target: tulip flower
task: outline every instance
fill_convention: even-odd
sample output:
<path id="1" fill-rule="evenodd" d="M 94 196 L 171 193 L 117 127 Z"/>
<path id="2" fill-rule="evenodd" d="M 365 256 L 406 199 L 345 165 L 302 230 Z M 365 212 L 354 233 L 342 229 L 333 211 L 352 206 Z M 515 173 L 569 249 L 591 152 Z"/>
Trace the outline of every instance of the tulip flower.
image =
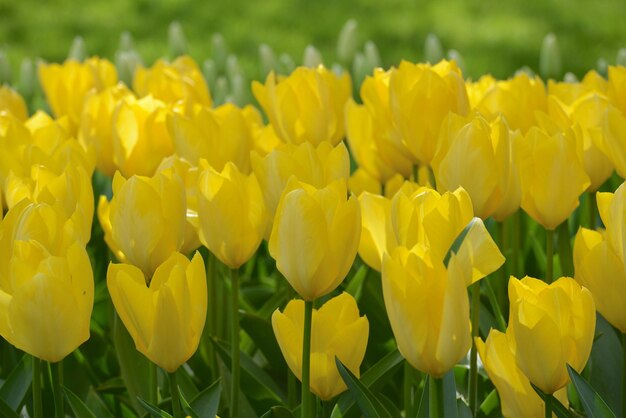
<path id="1" fill-rule="evenodd" d="M 451 191 L 463 186 L 471 198 L 475 215 L 483 219 L 488 218 L 499 208 L 510 184 L 512 148 L 512 142 L 509 136 L 509 129 L 505 121 L 498 117 L 492 123 L 488 123 L 479 113 L 466 118 L 451 113 L 447 116 L 442 125 L 438 148 L 432 163 L 438 189 L 442 191 Z"/>
<path id="2" fill-rule="evenodd" d="M 176 153 L 194 165 L 198 165 L 200 159 L 205 159 L 216 171 L 221 171 L 227 162 L 232 161 L 243 172 L 247 174 L 250 170 L 250 152 L 253 140 L 253 135 L 249 127 L 243 110 L 231 104 L 227 103 L 214 109 L 197 105 L 186 105 L 192 109 L 175 111 L 168 114 L 168 125 Z"/>
<path id="3" fill-rule="evenodd" d="M 143 272 L 148 283 L 156 268 L 181 248 L 184 239 L 186 206 L 184 186 L 179 176 L 169 177 L 163 174 L 158 174 L 153 177 L 134 176 L 127 180 L 117 171 L 112 182 L 113 196 L 110 202 L 103 196 L 99 197 L 98 216 L 105 235 L 105 241 L 120 262 L 132 264 Z"/>
<path id="4" fill-rule="evenodd" d="M 135 72 L 133 82 L 133 88 L 139 97 L 144 97 L 150 95 L 157 99 L 167 103 L 173 103 L 179 100 L 186 100 L 206 106 L 211 106 L 212 102 L 207 85 L 202 73 L 193 59 L 187 56 L 180 56 L 173 62 L 169 63 L 163 60 L 159 60 L 150 68 L 146 68 L 139 66 Z"/>
<path id="5" fill-rule="evenodd" d="M 181 254 L 174 252 L 155 271 L 151 281 L 146 286 L 146 278 L 139 268 L 128 264 L 110 264 L 107 273 L 107 286 L 117 313 L 132 337 L 138 350 L 153 362 L 168 372 L 173 373 L 195 353 L 204 327 L 207 307 L 207 291 L 204 264 L 199 253 L 196 253 L 191 261 Z"/>
<path id="6" fill-rule="evenodd" d="M 24 100 L 17 91 L 6 85 L 0 85 L 0 112 L 8 112 L 21 121 L 28 119 L 28 110 L 24 101 Z"/>
<path id="7" fill-rule="evenodd" d="M 251 156 L 253 170 L 262 188 L 266 205 L 270 214 L 274 215 L 281 196 L 291 176 L 295 176 L 297 180 L 320 189 L 335 181 L 341 179 L 347 180 L 350 172 L 350 158 L 347 148 L 341 143 L 334 147 L 327 143 L 322 143 L 316 147 L 307 142 L 299 145 L 285 144 L 281 145 L 262 158 L 254 151 Z"/>
<path id="8" fill-rule="evenodd" d="M 87 153 L 94 153 L 92 157 L 96 162 L 96 167 L 104 174 L 109 177 L 113 176 L 116 170 L 113 147 L 112 117 L 117 104 L 122 100 L 133 96 L 128 88 L 122 84 L 117 85 L 106 89 L 98 93 L 90 94 L 86 97 L 84 108 L 81 115 L 79 135 L 79 141 Z"/>
<path id="9" fill-rule="evenodd" d="M 253 92 L 279 137 L 285 142 L 296 144 L 308 142 L 316 146 L 323 142 L 329 142 L 333 145 L 337 145 L 344 137 L 344 107 L 351 94 L 351 82 L 347 71 L 340 76 L 322 66 L 315 68 L 299 67 L 290 75 L 286 77 L 277 77 L 272 71 L 268 76 L 264 84 L 254 81 L 252 85 Z"/>
<path id="10" fill-rule="evenodd" d="M 76 235 L 71 221 L 67 220 L 58 206 L 22 200 L 9 211 L 0 225 L 0 321 L 0 335 L 16 347 L 38 358 L 51 362 L 59 362 L 89 338 L 90 321 L 94 295 L 93 275 L 88 254 Z"/>
<path id="11" fill-rule="evenodd" d="M 533 219 L 549 230 L 553 230 L 560 224 L 565 221 L 578 205 L 579 197 L 590 185 L 589 177 L 585 172 L 581 157 L 577 152 L 576 141 L 571 131 L 550 132 L 533 126 L 528 132 L 525 138 L 521 143 L 520 171 L 522 190 L 522 199 L 521 206 Z"/>
<path id="12" fill-rule="evenodd" d="M 112 121 L 113 161 L 123 175 L 129 177 L 133 175 L 152 176 L 162 159 L 174 153 L 173 143 L 167 128 L 166 119 L 167 111 L 164 103 L 149 96 L 136 100 L 132 95 L 120 100 L 114 111 Z"/>
<path id="13" fill-rule="evenodd" d="M 585 74 L 581 82 L 574 83 L 565 81 L 559 82 L 552 79 L 548 80 L 548 94 L 555 97 L 567 106 L 569 106 L 576 102 L 580 98 L 590 94 L 595 94 L 603 96 L 607 94 L 608 84 L 606 79 L 594 70 L 591 70 Z"/>
<path id="14" fill-rule="evenodd" d="M 91 58 L 82 63 L 70 59 L 61 64 L 40 64 L 38 70 L 40 82 L 50 107 L 57 118 L 66 115 L 68 116 L 74 129 L 79 125 L 85 99 L 89 91 L 93 89 L 98 92 L 115 85 L 118 80 L 115 66 L 105 59 Z"/>
<path id="15" fill-rule="evenodd" d="M 254 174 L 248 175 L 242 174 L 232 162 L 227 163 L 221 172 L 216 171 L 202 160 L 201 165 L 202 170 L 198 178 L 199 224 L 199 234 L 201 242 L 223 263 L 232 269 L 237 269 L 255 253 L 263 238 L 269 219 L 259 184 Z"/>
<path id="16" fill-rule="evenodd" d="M 485 342 L 479 339 L 476 340 L 476 345 L 486 372 L 498 391 L 503 416 L 513 418 L 531 418 L 542 416 L 544 409 L 544 402 L 533 389 L 528 379 L 518 367 L 516 363 L 515 355 L 511 350 L 506 334 L 492 328 Z M 567 389 L 561 389 L 554 394 L 562 403 L 567 404 Z"/>
<path id="17" fill-rule="evenodd" d="M 332 292 L 343 280 L 349 271 L 356 255 L 360 237 L 361 223 L 361 214 L 356 197 L 352 196 L 347 199 L 347 186 L 345 180 L 339 180 L 319 189 L 292 179 L 284 191 L 278 206 L 269 242 L 269 253 L 276 261 L 277 268 L 301 297 L 308 302 Z"/>
<path id="18" fill-rule="evenodd" d="M 547 394 L 552 394 L 566 385 L 569 381 L 566 363 L 581 373 L 589 357 L 595 330 L 595 306 L 591 293 L 571 278 L 563 277 L 549 285 L 542 281 L 529 277 L 519 280 L 511 276 L 509 283 L 510 315 L 507 335 L 516 359 L 517 365 L 530 381 Z"/>
<path id="19" fill-rule="evenodd" d="M 436 151 L 438 134 L 441 124 L 448 113 L 453 112 L 465 116 L 469 110 L 469 104 L 466 90 L 461 71 L 453 60 L 448 62 L 444 60 L 435 65 L 425 64 L 414 64 L 403 60 L 397 70 L 392 70 L 389 81 L 389 105 L 393 122 L 401 136 L 404 144 L 411 154 L 414 164 L 425 165 L 430 165 Z"/>
<path id="20" fill-rule="evenodd" d="M 428 251 L 416 252 L 403 247 L 399 247 L 390 254 L 385 254 L 382 266 L 382 283 L 385 306 L 400 353 L 415 368 L 437 378 L 441 377 L 466 355 L 471 345 L 470 315 L 466 284 L 470 280 L 471 272 L 461 266 L 455 255 L 451 256 L 447 269 L 441 260 L 429 257 Z"/>
<path id="21" fill-rule="evenodd" d="M 626 99 L 623 94 L 624 88 L 626 84 L 626 68 L 622 66 L 609 66 L 608 71 L 608 79 L 607 94 L 611 102 L 622 114 L 626 114 Z"/>
<path id="22" fill-rule="evenodd" d="M 356 376 L 360 375 L 359 367 L 364 357 L 369 333 L 369 324 L 366 316 L 360 316 L 356 302 L 352 296 L 345 292 L 327 301 L 320 309 L 314 309 L 312 314 L 311 361 L 310 388 L 323 401 L 329 400 L 348 389 L 338 372 L 335 362 L 335 356 Z M 277 340 L 288 366 L 298 379 L 302 380 L 302 364 L 304 323 L 303 323 L 305 304 L 303 300 L 291 300 L 282 313 L 277 309 L 272 316 L 272 326 Z"/>

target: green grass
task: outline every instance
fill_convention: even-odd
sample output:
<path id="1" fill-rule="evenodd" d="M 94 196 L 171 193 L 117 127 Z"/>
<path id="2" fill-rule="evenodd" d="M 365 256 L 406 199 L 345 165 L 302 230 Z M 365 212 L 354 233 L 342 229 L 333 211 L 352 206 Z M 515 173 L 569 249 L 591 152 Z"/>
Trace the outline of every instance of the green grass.
<path id="1" fill-rule="evenodd" d="M 578 75 L 595 66 L 599 57 L 614 63 L 617 50 L 625 45 L 623 18 L 626 14 L 626 2 L 622 0 L 488 0 L 452 1 L 432 0 L 360 0 L 356 1 L 326 0 L 234 0 L 230 2 L 175 0 L 129 0 L 89 1 L 59 0 L 0 0 L 0 47 L 7 51 L 15 70 L 24 56 L 41 57 L 47 60 L 62 61 L 66 56 L 74 36 L 83 35 L 89 53 L 113 58 L 121 31 L 128 30 L 134 35 L 136 47 L 148 63 L 167 53 L 167 29 L 170 22 L 177 19 L 182 25 L 189 41 L 191 55 L 200 61 L 211 54 L 211 34 L 222 32 L 231 51 L 237 54 L 242 65 L 248 72 L 258 67 L 258 45 L 263 42 L 269 44 L 277 53 L 288 52 L 296 62 L 301 62 L 303 48 L 312 43 L 321 50 L 327 64 L 334 62 L 336 39 L 341 27 L 347 19 L 354 18 L 359 22 L 359 41 L 373 40 L 379 48 L 384 66 L 396 64 L 400 59 L 421 60 L 424 40 L 429 31 L 440 37 L 445 48 L 456 48 L 464 57 L 467 75 L 476 77 L 484 73 L 491 73 L 498 77 L 506 77 L 522 66 L 538 67 L 539 50 L 543 37 L 550 31 L 558 36 L 563 57 L 563 68 Z"/>

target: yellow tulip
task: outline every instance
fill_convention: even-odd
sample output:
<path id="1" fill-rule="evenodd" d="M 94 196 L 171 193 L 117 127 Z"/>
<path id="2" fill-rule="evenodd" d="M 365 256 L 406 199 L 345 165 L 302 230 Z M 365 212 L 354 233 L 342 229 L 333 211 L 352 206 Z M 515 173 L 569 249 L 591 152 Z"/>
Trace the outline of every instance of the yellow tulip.
<path id="1" fill-rule="evenodd" d="M 327 143 L 321 143 L 317 147 L 307 142 L 299 145 L 289 144 L 282 144 L 262 158 L 255 151 L 251 155 L 251 161 L 253 170 L 263 190 L 264 198 L 270 215 L 274 214 L 280 198 L 291 176 L 295 176 L 297 180 L 320 189 L 335 181 L 341 179 L 347 180 L 350 172 L 350 156 L 343 142 L 334 147 Z"/>
<path id="2" fill-rule="evenodd" d="M 553 133 L 534 127 L 529 130 L 521 144 L 520 171 L 522 190 L 522 196 L 521 207 L 536 221 L 549 230 L 553 230 L 560 224 L 565 221 L 578 205 L 580 196 L 590 185 L 589 177 L 585 172 L 584 167 L 577 149 L 576 141 L 571 131 L 561 131 Z"/>
<path id="3" fill-rule="evenodd" d="M 85 99 L 89 91 L 93 89 L 98 92 L 115 85 L 118 80 L 115 66 L 107 60 L 94 57 L 87 60 L 83 63 L 72 60 L 68 60 L 61 64 L 40 64 L 38 68 L 39 79 L 49 105 L 56 117 L 68 116 L 74 129 L 79 125 Z"/>
<path id="4" fill-rule="evenodd" d="M 443 122 L 439 139 L 439 144 L 432 165 L 436 180 L 437 188 L 441 191 L 451 191 L 461 187 L 465 189 L 471 198 L 475 215 L 483 219 L 489 218 L 500 206 L 510 185 L 512 148 L 512 142 L 509 135 L 509 129 L 505 121 L 499 117 L 489 124 L 481 115 L 475 114 L 466 119 L 451 112 Z"/>
<path id="5" fill-rule="evenodd" d="M 199 236 L 202 243 L 223 263 L 233 269 L 239 268 L 242 264 L 249 260 L 258 248 L 265 234 L 269 220 L 269 216 L 263 200 L 261 189 L 254 174 L 246 175 L 241 173 L 232 162 L 227 163 L 221 172 L 216 171 L 203 160 L 200 165 L 202 170 L 198 178 L 199 222 Z"/>
<path id="6" fill-rule="evenodd" d="M 590 93 L 601 95 L 607 95 L 608 84 L 607 80 L 596 72 L 594 69 L 585 74 L 585 75 L 581 82 L 572 83 L 570 82 L 558 82 L 552 79 L 548 80 L 548 94 L 554 96 L 560 101 L 569 106 L 582 97 Z"/>
<path id="7" fill-rule="evenodd" d="M 461 187 L 454 192 L 447 192 L 442 195 L 431 189 L 421 187 L 414 190 L 414 187 L 404 187 L 391 199 L 364 193 L 359 198 L 363 218 L 359 254 L 369 266 L 379 271 L 385 253 L 391 254 L 396 247 L 401 246 L 418 252 L 428 249 L 434 260 L 443 261 L 455 240 L 473 219 L 472 203 L 466 192 Z M 504 263 L 504 258 L 483 224 L 481 220 L 475 220 L 457 252 L 458 262 L 472 271 L 468 285 L 484 277 L 499 268 Z"/>
<path id="8" fill-rule="evenodd" d="M 406 181 L 400 174 L 396 174 L 383 184 L 380 183 L 366 171 L 360 168 L 357 168 L 348 180 L 348 185 L 350 192 L 359 197 L 363 192 L 379 195 L 385 194 L 383 195 L 387 197 L 392 197 L 402 186 Z"/>
<path id="9" fill-rule="evenodd" d="M 113 113 L 120 100 L 133 96 L 129 89 L 121 83 L 113 87 L 108 88 L 98 93 L 89 95 L 86 99 L 80 122 L 79 141 L 87 153 L 93 153 L 92 157 L 96 162 L 96 167 L 104 174 L 111 178 L 115 172 L 116 168 L 114 161 L 112 124 Z"/>
<path id="10" fill-rule="evenodd" d="M 609 66 L 608 71 L 608 81 L 607 94 L 611 102 L 616 108 L 620 110 L 622 114 L 626 114 L 626 98 L 624 98 L 623 92 L 626 85 L 626 67 L 622 66 Z"/>
<path id="11" fill-rule="evenodd" d="M 622 261 L 602 233 L 584 228 L 581 228 L 577 233 L 574 244 L 574 256 L 575 278 L 580 284 L 591 291 L 597 309 L 607 321 L 624 333 L 626 333 L 626 307 L 622 300 L 626 290 L 626 272 Z"/>
<path id="12" fill-rule="evenodd" d="M 89 257 L 84 247 L 73 234 L 73 228 L 56 207 L 44 203 L 36 204 L 23 200 L 11 209 L 0 225 L 0 333 L 8 342 L 34 356 L 50 362 L 60 361 L 89 338 L 90 317 L 93 305 L 94 291 L 93 276 Z"/>
<path id="13" fill-rule="evenodd" d="M 441 377 L 466 355 L 471 345 L 471 331 L 466 283 L 470 281 L 471 271 L 462 268 L 454 254 L 450 259 L 447 270 L 442 260 L 430 258 L 427 253 L 413 252 L 403 247 L 399 247 L 390 254 L 385 254 L 382 266 L 382 284 L 386 310 L 401 354 L 415 368 L 436 378 Z"/>
<path id="14" fill-rule="evenodd" d="M 10 113 L 18 119 L 22 121 L 26 120 L 28 117 L 28 110 L 24 101 L 24 100 L 17 91 L 6 85 L 0 85 L 0 112 L 6 112 Z"/>
<path id="15" fill-rule="evenodd" d="M 150 95 L 168 104 L 171 104 L 179 100 L 188 100 L 206 106 L 211 106 L 212 102 L 208 88 L 202 73 L 193 59 L 188 56 L 180 56 L 173 62 L 169 63 L 163 60 L 158 60 L 152 67 L 147 69 L 140 66 L 135 72 L 133 82 L 133 88 L 140 98 Z"/>
<path id="16" fill-rule="evenodd" d="M 602 126 L 602 139 L 599 143 L 600 148 L 609 159 L 620 177 L 626 178 L 626 116 L 614 106 L 609 105 L 603 115 Z"/>
<path id="17" fill-rule="evenodd" d="M 435 65 L 425 64 L 414 64 L 403 60 L 397 70 L 392 70 L 389 82 L 389 103 L 394 123 L 402 137 L 403 142 L 412 155 L 414 164 L 429 165 L 436 151 L 438 134 L 442 121 L 450 111 L 465 116 L 469 110 L 469 103 L 465 86 L 461 72 L 454 61 L 449 62 L 444 60 Z"/>
<path id="18" fill-rule="evenodd" d="M 253 140 L 252 134 L 242 110 L 231 104 L 227 103 L 214 109 L 197 105 L 168 114 L 168 126 L 173 140 L 176 153 L 194 165 L 198 165 L 200 159 L 205 159 L 216 171 L 221 171 L 227 162 L 232 161 L 243 172 L 248 173 L 250 169 L 250 152 Z"/>
<path id="19" fill-rule="evenodd" d="M 152 177 L 134 176 L 127 180 L 117 171 L 112 182 L 113 196 L 110 202 L 104 196 L 100 197 L 98 208 L 98 217 L 105 234 L 105 240 L 120 262 L 132 264 L 142 270 L 149 282 L 156 268 L 174 253 L 180 250 L 184 239 L 186 212 L 185 190 L 182 180 L 177 176 L 170 177 L 160 173 Z"/>
<path id="20" fill-rule="evenodd" d="M 312 316 L 310 387 L 313 393 L 325 401 L 329 400 L 346 390 L 347 388 L 337 369 L 335 362 L 335 356 L 356 376 L 360 376 L 359 368 L 365 354 L 369 332 L 369 323 L 365 316 L 359 316 L 358 306 L 352 296 L 345 292 L 329 300 L 319 309 L 314 309 Z M 288 366 L 298 379 L 302 380 L 302 362 L 304 322 L 304 300 L 291 300 L 282 313 L 277 309 L 272 316 L 272 325 L 277 340 Z"/>
<path id="21" fill-rule="evenodd" d="M 476 346 L 484 367 L 490 379 L 496 387 L 500 398 L 502 415 L 511 418 L 532 418 L 544 415 L 545 404 L 532 387 L 528 379 L 518 367 L 516 363 L 515 355 L 511 350 L 506 334 L 492 328 L 485 342 L 477 338 Z M 561 389 L 554 394 L 558 400 L 567 405 L 567 389 Z"/>
<path id="22" fill-rule="evenodd" d="M 174 252 L 156 270 L 148 286 L 141 270 L 134 266 L 126 264 L 110 264 L 107 273 L 107 286 L 117 313 L 132 337 L 138 350 L 153 362 L 168 372 L 173 373 L 195 353 L 204 327 L 207 308 L 207 290 L 204 264 L 201 255 L 197 252 L 191 261 L 181 254 Z"/>
<path id="23" fill-rule="evenodd" d="M 482 97 L 475 107 L 482 114 L 489 120 L 495 119 L 499 114 L 503 115 L 512 130 L 519 130 L 525 135 L 530 128 L 536 124 L 535 111 L 547 111 L 547 103 L 545 86 L 539 77 L 530 78 L 526 73 L 522 72 L 510 79 L 498 81 L 486 89 Z"/>
<path id="24" fill-rule="evenodd" d="M 277 77 L 272 71 L 268 76 L 264 84 L 254 81 L 251 87 L 254 95 L 265 112 L 279 137 L 285 142 L 297 144 L 308 142 L 314 145 L 318 145 L 323 142 L 329 142 L 333 145 L 337 145 L 344 137 L 344 107 L 351 94 L 351 82 L 347 71 L 340 76 L 320 66 L 315 68 L 298 67 L 292 74 L 286 77 Z"/>
<path id="25" fill-rule="evenodd" d="M 519 280 L 511 276 L 509 283 L 510 315 L 507 336 L 516 357 L 516 363 L 529 380 L 547 394 L 551 394 L 564 387 L 569 381 L 566 363 L 581 373 L 589 357 L 593 341 L 595 328 L 595 306 L 591 293 L 586 288 L 582 287 L 572 278 L 562 277 L 549 285 L 542 281 L 529 277 Z"/>
<path id="26" fill-rule="evenodd" d="M 470 109 L 475 110 L 482 100 L 485 95 L 493 88 L 495 87 L 497 80 L 491 75 L 487 74 L 482 76 L 476 81 L 472 81 L 470 80 L 466 81 L 466 88 L 470 105 Z"/>
<path id="27" fill-rule="evenodd" d="M 623 183 L 614 193 L 597 193 L 596 195 L 599 214 L 606 229 L 606 235 L 612 249 L 622 261 L 626 267 L 626 232 L 624 229 L 626 197 L 626 187 Z"/>
<path id="28" fill-rule="evenodd" d="M 319 189 L 298 181 L 293 178 L 287 186 L 278 205 L 269 242 L 269 253 L 276 261 L 277 268 L 301 297 L 310 301 L 330 293 L 341 283 L 349 271 L 356 255 L 360 237 L 361 223 L 361 212 L 356 197 L 352 196 L 347 199 L 347 186 L 345 180 L 339 180 Z"/>

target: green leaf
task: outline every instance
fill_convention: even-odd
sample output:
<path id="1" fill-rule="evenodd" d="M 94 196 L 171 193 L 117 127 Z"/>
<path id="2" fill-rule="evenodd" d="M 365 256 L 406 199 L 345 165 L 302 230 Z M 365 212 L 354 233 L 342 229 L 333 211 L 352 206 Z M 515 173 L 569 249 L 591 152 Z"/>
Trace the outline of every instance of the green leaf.
<path id="1" fill-rule="evenodd" d="M 106 404 L 97 392 L 91 387 L 90 387 L 86 398 L 85 403 L 90 410 L 95 414 L 97 418 L 115 418 L 113 414 L 108 410 Z"/>
<path id="2" fill-rule="evenodd" d="M 572 414 L 569 411 L 557 398 L 553 397 L 552 402 L 552 409 L 554 414 L 559 418 L 572 418 Z M 531 382 L 531 386 L 544 402 L 548 396 L 540 389 Z"/>
<path id="3" fill-rule="evenodd" d="M 565 276 L 572 277 L 574 276 L 573 258 L 573 253 L 572 249 L 568 223 L 566 220 L 557 229 L 558 236 L 557 243 L 557 250 L 561 267 L 561 274 Z"/>
<path id="4" fill-rule="evenodd" d="M 350 390 L 363 414 L 367 418 L 392 418 L 391 414 L 387 411 L 379 400 L 345 367 L 337 357 L 335 357 L 335 363 L 342 378 Z"/>
<path id="5" fill-rule="evenodd" d="M 240 313 L 240 324 L 244 331 L 248 334 L 267 360 L 270 365 L 277 373 L 286 374 L 287 370 L 287 366 L 279 346 L 275 337 L 271 323 L 267 320 L 257 315 L 246 312 Z"/>
<path id="6" fill-rule="evenodd" d="M 13 369 L 5 381 L 0 389 L 0 399 L 12 410 L 17 410 L 23 402 L 29 390 L 32 383 L 32 356 L 24 354 L 18 363 Z"/>
<path id="7" fill-rule="evenodd" d="M 285 404 L 287 403 L 287 397 L 273 379 L 244 352 L 240 352 L 241 378 L 241 390 L 248 395 L 256 399 L 268 398 L 272 398 Z M 217 352 L 227 366 L 231 364 L 231 351 L 230 344 L 216 339 L 213 339 Z"/>
<path id="8" fill-rule="evenodd" d="M 452 255 L 458 252 L 469 231 L 478 223 L 483 221 L 480 218 L 474 217 L 459 234 L 453 242 L 444 259 L 444 264 L 447 266 L 450 259 Z"/>
<path id="9" fill-rule="evenodd" d="M 620 388 L 622 384 L 622 379 L 623 349 L 620 340 L 611 325 L 599 314 L 596 314 L 596 331 L 601 337 L 595 339 L 593 344 L 588 367 L 589 376 L 585 375 L 589 382 L 614 412 L 619 416 L 626 416 L 626 413 L 622 413 L 622 398 Z"/>
<path id="10" fill-rule="evenodd" d="M 427 377 L 425 382 L 424 387 L 420 401 L 419 405 L 417 418 L 429 418 L 429 399 L 430 381 L 430 377 Z"/>
<path id="11" fill-rule="evenodd" d="M 222 380 L 218 379 L 208 387 L 199 393 L 190 403 L 191 409 L 201 417 L 212 417 L 216 416 L 219 406 L 222 388 L 221 381 Z"/>
<path id="12" fill-rule="evenodd" d="M 366 371 L 360 378 L 361 383 L 374 392 L 385 383 L 401 366 L 404 360 L 397 349 L 389 353 Z M 338 400 L 332 414 L 333 417 L 337 417 L 346 416 L 355 405 L 355 399 L 350 392 L 345 392 Z"/>
<path id="13" fill-rule="evenodd" d="M 369 271 L 369 268 L 364 262 L 359 268 L 355 274 L 351 277 L 346 288 L 346 292 L 353 296 L 356 301 L 359 302 L 362 292 L 363 284 L 368 275 Z"/>
<path id="14" fill-rule="evenodd" d="M 496 389 L 493 389 L 485 398 L 479 408 L 480 411 L 486 416 L 488 416 L 495 411 L 499 411 L 499 400 L 498 395 Z"/>
<path id="15" fill-rule="evenodd" d="M 128 392 L 131 404 L 137 413 L 141 414 L 144 410 L 142 403 L 136 399 L 146 399 L 150 397 L 148 384 L 149 376 L 150 362 L 140 353 L 136 350 L 135 345 L 130 335 L 117 315 L 115 315 L 114 326 L 114 344 L 123 379 Z"/>
<path id="16" fill-rule="evenodd" d="M 585 411 L 588 417 L 593 418 L 606 418 L 615 417 L 615 415 L 604 401 L 587 381 L 583 379 L 581 375 L 568 364 L 567 368 L 570 378 L 578 393 L 582 402 Z"/>
<path id="17" fill-rule="evenodd" d="M 189 416 L 192 418 L 201 418 L 191 407 L 180 388 L 177 388 L 179 392 L 179 397 L 181 404 L 182 408 L 187 416 Z"/>
<path id="18" fill-rule="evenodd" d="M 456 386 L 455 379 L 454 370 L 450 370 L 444 375 L 443 380 L 443 394 L 444 412 L 446 418 L 457 418 L 458 413 L 458 409 L 456 395 Z"/>
<path id="19" fill-rule="evenodd" d="M 263 418 L 294 418 L 294 416 L 291 412 L 290 410 L 285 407 L 281 406 L 276 406 L 274 407 L 273 407 L 267 412 L 260 417 Z"/>
<path id="20" fill-rule="evenodd" d="M 4 418 L 20 418 L 20 415 L 12 409 L 11 408 L 4 400 L 0 399 L 0 412 Z"/>
<path id="21" fill-rule="evenodd" d="M 162 410 L 156 406 L 146 401 L 141 398 L 137 398 L 139 403 L 140 403 L 145 411 L 149 413 L 151 417 L 158 418 L 174 418 L 170 414 L 165 411 Z"/>
<path id="22" fill-rule="evenodd" d="M 69 389 L 65 386 L 63 389 L 66 398 L 70 407 L 76 416 L 76 418 L 97 418 L 95 414 L 91 411 L 83 401 Z"/>

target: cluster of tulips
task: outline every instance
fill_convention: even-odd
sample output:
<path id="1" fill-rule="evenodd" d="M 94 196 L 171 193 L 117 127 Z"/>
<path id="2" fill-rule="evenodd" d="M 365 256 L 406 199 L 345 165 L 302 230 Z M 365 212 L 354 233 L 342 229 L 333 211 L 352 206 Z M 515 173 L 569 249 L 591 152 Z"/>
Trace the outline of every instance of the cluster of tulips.
<path id="1" fill-rule="evenodd" d="M 194 60 L 183 55 L 172 62 L 160 60 L 149 68 L 138 67 L 131 87 L 119 82 L 114 65 L 100 58 L 39 65 L 39 79 L 53 117 L 40 110 L 30 116 L 20 95 L 6 85 L 0 89 L 0 195 L 4 214 L 0 229 L 0 335 L 15 347 L 33 356 L 32 417 L 44 417 L 42 360 L 49 362 L 56 416 L 64 416 L 61 361 L 89 339 L 94 293 L 93 260 L 112 258 L 105 278 L 109 296 L 136 349 L 170 376 L 166 385 L 154 370 L 145 384 L 153 395 L 140 404 L 158 416 L 203 416 L 178 388 L 177 372 L 196 352 L 204 335 L 216 336 L 215 316 L 230 318 L 230 367 L 225 381 L 231 388 L 219 410 L 223 416 L 248 416 L 242 400 L 240 311 L 248 308 L 240 293 L 241 267 L 269 254 L 279 274 L 277 288 L 287 281 L 298 297 L 271 307 L 271 326 L 285 361 L 301 384 L 301 402 L 286 412 L 308 417 L 329 413 L 314 400 L 334 406 L 333 416 L 343 416 L 337 396 L 348 389 L 365 416 L 393 416 L 390 407 L 358 380 L 371 329 L 351 286 L 358 265 L 379 273 L 384 304 L 398 350 L 407 363 L 408 388 L 404 417 L 425 413 L 416 393 L 425 390 L 430 417 L 456 416 L 445 401 L 444 376 L 467 357 L 470 371 L 467 399 L 459 400 L 471 416 L 479 416 L 478 369 L 485 370 L 499 395 L 502 414 L 510 418 L 569 413 L 566 386 L 585 369 L 594 341 L 597 311 L 621 333 L 626 332 L 626 205 L 626 185 L 612 192 L 597 192 L 615 172 L 626 177 L 626 67 L 609 67 L 608 80 L 592 71 L 580 82 L 545 82 L 524 72 L 504 81 L 485 76 L 474 82 L 465 80 L 453 60 L 430 65 L 405 62 L 389 70 L 377 69 L 361 84 L 359 100 L 353 99 L 351 77 L 319 67 L 300 67 L 285 77 L 270 73 L 264 83 L 253 82 L 252 91 L 266 118 L 254 106 L 212 105 L 211 94 Z M 500 235 L 498 245 L 487 229 L 503 231 L 521 210 L 546 230 L 545 269 L 538 278 L 521 277 L 517 250 L 506 263 L 519 277 L 501 275 L 511 247 Z M 582 198 L 590 202 L 587 223 L 576 234 L 572 251 L 568 223 Z M 498 325 L 481 339 L 479 328 L 482 295 Z M 111 253 L 88 252 L 94 218 Z M 94 200 L 92 175 L 113 179 L 109 191 Z M 230 269 L 230 281 L 218 276 L 223 292 L 216 291 L 216 276 Z M 170 400 L 164 407 L 158 387 L 168 387 Z M 65 392 L 76 415 L 81 401 Z M 596 229 L 598 214 L 605 229 Z M 215 363 L 213 349 L 206 364 Z"/>

